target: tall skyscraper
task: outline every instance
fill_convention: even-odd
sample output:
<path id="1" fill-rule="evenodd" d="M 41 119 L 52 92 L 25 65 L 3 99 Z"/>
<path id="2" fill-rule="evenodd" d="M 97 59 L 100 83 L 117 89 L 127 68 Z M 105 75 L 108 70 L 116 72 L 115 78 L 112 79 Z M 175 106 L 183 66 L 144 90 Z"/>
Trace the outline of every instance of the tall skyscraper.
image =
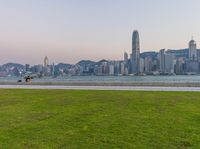
<path id="1" fill-rule="evenodd" d="M 161 49 L 159 53 L 159 54 L 160 68 L 161 69 L 159 69 L 161 73 L 164 73 L 165 71 L 165 49 Z"/>
<path id="2" fill-rule="evenodd" d="M 197 49 L 196 42 L 192 39 L 189 43 L 189 60 L 192 61 L 196 61 L 197 59 L 197 51 L 196 47 Z"/>
<path id="3" fill-rule="evenodd" d="M 138 74 L 140 71 L 140 47 L 139 38 L 139 34 L 137 30 L 135 30 L 132 35 L 132 56 L 131 60 L 132 66 L 131 70 L 132 68 L 132 73 L 134 74 Z"/>
<path id="4" fill-rule="evenodd" d="M 128 75 L 129 71 L 128 68 L 129 70 L 128 66 L 129 68 L 128 64 L 129 66 L 128 53 L 126 51 L 124 54 L 124 75 Z"/>
<path id="5" fill-rule="evenodd" d="M 128 53 L 126 52 L 124 52 L 124 61 L 127 65 L 128 61 Z"/>
<path id="6" fill-rule="evenodd" d="M 175 61 L 174 61 L 175 59 L 173 54 L 171 52 L 170 54 L 165 52 L 165 49 L 161 49 L 159 53 L 160 69 L 159 68 L 161 74 L 162 73 L 174 73 L 174 69 Z"/>
<path id="7" fill-rule="evenodd" d="M 44 59 L 44 67 L 48 67 L 49 63 L 49 61 L 47 55 Z"/>

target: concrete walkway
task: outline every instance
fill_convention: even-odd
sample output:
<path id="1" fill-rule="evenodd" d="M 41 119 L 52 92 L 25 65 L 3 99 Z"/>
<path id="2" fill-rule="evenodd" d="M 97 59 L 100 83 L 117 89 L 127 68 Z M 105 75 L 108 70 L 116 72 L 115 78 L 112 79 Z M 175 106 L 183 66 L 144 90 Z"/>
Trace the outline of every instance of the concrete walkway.
<path id="1" fill-rule="evenodd" d="M 0 89 L 56 89 L 73 90 L 121 90 L 138 91 L 181 91 L 185 92 L 187 91 L 196 92 L 200 92 L 200 87 L 158 87 L 140 86 L 63 86 L 49 85 L 51 86 L 45 85 L 0 85 Z"/>

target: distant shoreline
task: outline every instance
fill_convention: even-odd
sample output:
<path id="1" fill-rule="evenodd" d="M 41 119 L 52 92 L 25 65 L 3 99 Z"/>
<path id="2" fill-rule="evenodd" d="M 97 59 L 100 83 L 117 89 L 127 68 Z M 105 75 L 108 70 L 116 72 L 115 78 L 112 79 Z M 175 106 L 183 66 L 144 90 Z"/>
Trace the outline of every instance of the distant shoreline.
<path id="1" fill-rule="evenodd" d="M 44 85 L 51 86 L 49 85 L 66 86 L 137 86 L 160 87 L 158 86 L 165 87 L 200 87 L 200 83 L 190 83 L 192 82 L 184 83 L 180 83 L 174 82 L 176 83 L 156 82 L 143 83 L 135 82 L 137 83 L 129 82 L 131 83 L 127 82 L 95 82 L 91 81 L 93 82 L 73 81 L 75 82 L 69 81 L 71 82 L 32 82 L 28 83 L 24 82 L 0 82 L 0 85 Z"/>

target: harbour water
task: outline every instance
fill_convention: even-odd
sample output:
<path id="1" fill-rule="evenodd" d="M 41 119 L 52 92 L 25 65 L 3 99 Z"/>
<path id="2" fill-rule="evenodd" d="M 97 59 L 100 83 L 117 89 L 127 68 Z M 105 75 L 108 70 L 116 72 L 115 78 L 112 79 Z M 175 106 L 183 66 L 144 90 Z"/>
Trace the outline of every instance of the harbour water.
<path id="1" fill-rule="evenodd" d="M 34 82 L 57 82 L 80 82 L 94 82 L 117 83 L 115 82 L 120 83 L 200 83 L 200 75 L 176 75 L 174 76 L 69 76 L 53 78 L 51 77 L 35 78 L 31 81 Z M 17 82 L 17 80 L 23 80 L 23 78 L 21 77 L 0 77 L 0 82 L 7 82 L 11 83 L 13 82 Z"/>

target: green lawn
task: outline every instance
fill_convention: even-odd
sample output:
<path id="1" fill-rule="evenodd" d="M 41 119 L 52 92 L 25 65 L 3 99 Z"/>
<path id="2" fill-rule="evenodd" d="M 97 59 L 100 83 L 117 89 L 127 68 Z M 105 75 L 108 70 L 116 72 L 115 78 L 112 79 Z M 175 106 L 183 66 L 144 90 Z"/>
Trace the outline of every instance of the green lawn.
<path id="1" fill-rule="evenodd" d="M 56 148 L 82 149 L 87 148 L 96 149 L 100 148 L 105 149 L 118 148 L 129 149 L 143 149 L 147 148 L 154 149 L 160 149 L 164 148 L 169 149 L 200 148 L 200 93 L 184 92 L 151 92 L 117 91 L 80 91 L 58 90 L 0 90 L 0 149 L 8 149 L 17 148 L 21 149 L 26 148 L 28 149 L 33 148 L 37 149 Z"/>

